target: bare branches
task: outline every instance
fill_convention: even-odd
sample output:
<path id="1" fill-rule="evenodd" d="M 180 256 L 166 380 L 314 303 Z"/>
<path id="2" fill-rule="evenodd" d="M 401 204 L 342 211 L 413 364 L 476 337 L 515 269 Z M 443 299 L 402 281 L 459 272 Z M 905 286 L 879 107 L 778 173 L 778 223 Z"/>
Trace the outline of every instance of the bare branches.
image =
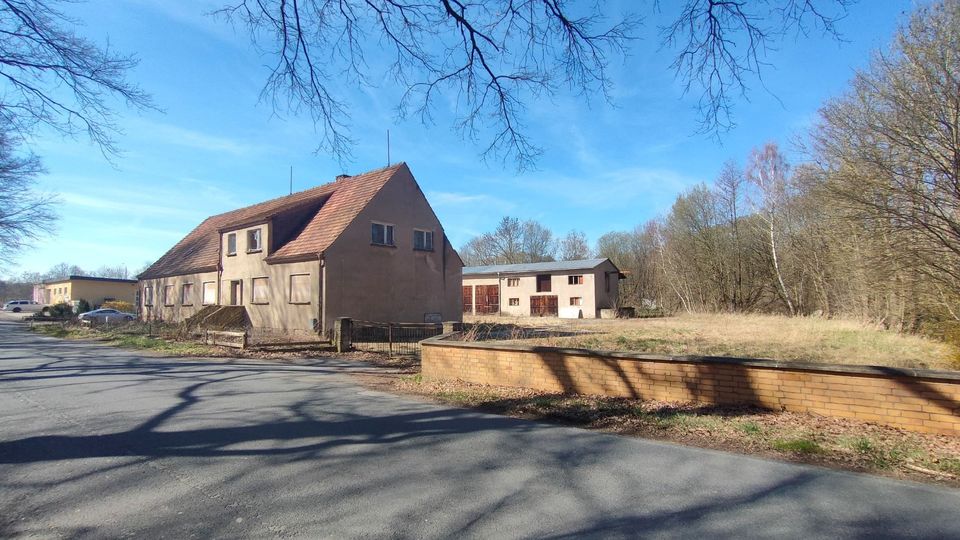
<path id="1" fill-rule="evenodd" d="M 44 172 L 39 159 L 33 154 L 22 156 L 17 155 L 15 142 L 8 133 L 0 131 L 0 258 L 8 261 L 19 251 L 31 242 L 54 231 L 55 208 L 57 201 L 55 195 L 34 192 L 36 177 Z"/>
<path id="2" fill-rule="evenodd" d="M 416 1 L 412 0 L 244 0 L 216 12 L 248 28 L 255 43 L 277 59 L 263 90 L 262 98 L 270 102 L 277 114 L 309 112 L 322 137 L 318 150 L 330 153 L 342 160 L 348 159 L 352 144 L 348 129 L 349 119 L 338 75 L 352 83 L 369 84 L 365 57 L 371 49 L 387 50 L 392 58 L 388 71 L 405 89 L 397 109 L 401 116 L 415 116 L 429 125 L 436 106 L 451 106 L 456 112 L 455 126 L 467 138 L 484 141 L 483 157 L 513 160 L 519 169 L 531 168 L 540 150 L 525 134 L 523 118 L 528 101 L 549 95 L 564 86 L 584 95 L 597 91 L 605 96 L 610 84 L 606 71 L 609 55 L 621 54 L 637 21 L 631 17 L 606 27 L 598 7 L 580 18 L 570 15 L 561 0 L 509 0 L 479 3 L 463 0 Z M 436 103 L 441 94 L 447 101 Z"/>
<path id="3" fill-rule="evenodd" d="M 50 6 L 54 3 L 36 0 L 1 0 L 0 5 L 0 78 L 4 91 L 0 99 L 0 129 L 16 131 L 18 137 L 28 136 L 38 125 L 45 125 L 70 136 L 86 133 L 108 156 L 117 152 L 112 136 L 118 131 L 111 108 L 111 100 L 118 99 L 135 108 L 152 108 L 149 96 L 136 86 L 126 81 L 125 74 L 138 63 L 133 57 L 117 55 L 108 46 L 101 48 L 76 35 L 69 29 L 77 23 Z"/>
<path id="4" fill-rule="evenodd" d="M 766 2 L 742 0 L 686 0 L 673 23 L 660 29 L 663 47 L 680 49 L 671 66 L 683 83 L 685 92 L 700 91 L 697 106 L 703 133 L 717 133 L 733 128 L 733 105 L 737 99 L 747 96 L 749 79 L 756 77 L 762 81 L 763 59 L 776 41 L 791 31 L 804 35 L 817 28 L 840 40 L 837 24 L 844 16 L 850 0 L 785 0 L 778 8 Z"/>

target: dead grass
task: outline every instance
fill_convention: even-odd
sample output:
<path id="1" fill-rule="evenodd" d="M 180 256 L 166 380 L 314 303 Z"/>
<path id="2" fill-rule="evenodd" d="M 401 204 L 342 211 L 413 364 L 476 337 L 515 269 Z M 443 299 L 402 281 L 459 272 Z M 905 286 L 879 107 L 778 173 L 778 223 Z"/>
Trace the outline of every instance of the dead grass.
<path id="1" fill-rule="evenodd" d="M 426 381 L 418 374 L 403 376 L 384 376 L 380 384 L 381 388 L 424 397 L 445 403 L 517 417 L 551 421 L 575 426 L 674 442 L 686 445 L 724 450 L 837 468 L 938 483 L 960 487 L 960 438 L 909 432 L 895 428 L 858 421 L 791 412 L 769 411 L 752 407 L 719 406 L 606 397 L 566 395 L 532 390 L 455 382 Z M 929 470 L 928 475 L 911 467 Z"/>
<path id="2" fill-rule="evenodd" d="M 960 352 L 951 345 L 917 335 L 900 334 L 854 321 L 808 317 L 738 314 L 685 314 L 672 317 L 616 320 L 571 320 L 528 318 L 518 319 L 497 318 L 484 320 L 540 328 L 542 335 L 524 339 L 508 336 L 506 341 L 531 345 L 552 346 L 676 355 L 726 356 L 794 361 L 953 370 L 960 369 Z M 567 335 L 549 335 L 551 330 L 556 334 L 563 330 Z"/>

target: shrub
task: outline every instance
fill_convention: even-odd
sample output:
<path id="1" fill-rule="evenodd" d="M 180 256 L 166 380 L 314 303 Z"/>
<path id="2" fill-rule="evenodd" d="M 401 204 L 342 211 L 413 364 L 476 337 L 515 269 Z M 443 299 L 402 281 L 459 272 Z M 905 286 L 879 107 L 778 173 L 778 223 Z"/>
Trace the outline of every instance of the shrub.
<path id="1" fill-rule="evenodd" d="M 77 313 L 83 313 L 91 311 L 92 307 L 88 301 L 84 299 L 80 299 L 77 304 Z"/>
<path id="2" fill-rule="evenodd" d="M 60 303 L 50 306 L 48 312 L 49 316 L 57 318 L 71 317 L 75 314 L 73 308 L 70 304 L 64 303 Z"/>
<path id="3" fill-rule="evenodd" d="M 134 311 L 134 305 L 129 302 L 118 300 L 111 300 L 104 302 L 101 306 L 101 308 L 106 308 L 115 309 L 122 312 L 133 313 Z"/>

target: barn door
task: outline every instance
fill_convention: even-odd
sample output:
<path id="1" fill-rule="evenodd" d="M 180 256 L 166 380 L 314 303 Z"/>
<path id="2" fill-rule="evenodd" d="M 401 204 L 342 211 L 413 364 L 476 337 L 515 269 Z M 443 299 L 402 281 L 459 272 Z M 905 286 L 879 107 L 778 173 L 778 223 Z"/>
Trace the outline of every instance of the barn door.
<path id="1" fill-rule="evenodd" d="M 476 285 L 476 314 L 495 314 L 499 312 L 499 285 Z"/>
<path id="2" fill-rule="evenodd" d="M 530 316 L 558 316 L 558 296 L 553 295 L 530 296 Z"/>
<path id="3" fill-rule="evenodd" d="M 473 314 L 473 286 L 462 286 L 462 293 L 463 313 L 469 314 Z"/>

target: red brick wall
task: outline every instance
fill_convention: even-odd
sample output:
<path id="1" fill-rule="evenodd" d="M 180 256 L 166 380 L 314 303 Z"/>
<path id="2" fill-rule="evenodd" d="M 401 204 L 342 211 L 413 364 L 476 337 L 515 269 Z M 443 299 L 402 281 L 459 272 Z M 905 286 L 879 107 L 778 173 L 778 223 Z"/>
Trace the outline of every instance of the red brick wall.
<path id="1" fill-rule="evenodd" d="M 960 373 L 849 366 L 788 364 L 765 361 L 671 357 L 596 352 L 592 351 L 458 342 L 436 338 L 422 343 L 422 371 L 425 378 L 468 381 L 475 383 L 533 388 L 546 391 L 591 394 L 671 401 L 692 401 L 721 404 L 752 404 L 772 409 L 805 412 L 877 422 L 914 431 L 960 435 Z"/>

